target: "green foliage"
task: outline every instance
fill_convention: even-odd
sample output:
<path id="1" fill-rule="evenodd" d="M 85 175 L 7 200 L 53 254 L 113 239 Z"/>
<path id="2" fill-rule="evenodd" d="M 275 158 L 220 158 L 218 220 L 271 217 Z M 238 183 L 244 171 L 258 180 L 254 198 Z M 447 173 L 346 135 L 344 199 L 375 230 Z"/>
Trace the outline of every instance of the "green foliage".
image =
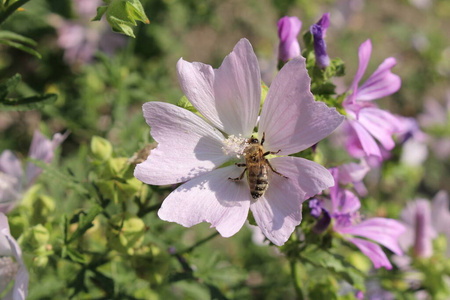
<path id="1" fill-rule="evenodd" d="M 106 19 L 114 31 L 120 33 L 124 34 L 128 36 L 135 37 L 133 30 L 133 27 L 137 25 L 136 21 L 140 21 L 144 23 L 149 24 L 150 22 L 145 14 L 144 9 L 142 5 L 139 0 L 110 0 L 107 6 L 102 6 L 97 9 L 97 14 L 93 21 L 99 21 L 103 15 L 106 15 Z"/>

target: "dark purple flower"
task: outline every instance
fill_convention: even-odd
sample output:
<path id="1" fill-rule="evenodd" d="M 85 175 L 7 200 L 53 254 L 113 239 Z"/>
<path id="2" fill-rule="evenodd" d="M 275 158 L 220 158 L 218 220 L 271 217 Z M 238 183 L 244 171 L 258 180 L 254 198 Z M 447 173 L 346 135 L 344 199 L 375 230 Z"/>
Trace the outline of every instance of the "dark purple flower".
<path id="1" fill-rule="evenodd" d="M 286 62 L 291 59 L 295 57 L 300 55 L 300 46 L 298 42 L 297 37 L 301 30 L 302 22 L 296 17 L 291 17 L 285 16 L 279 20 L 277 24 L 278 30 L 278 34 L 280 41 L 279 48 L 279 52 L 278 56 L 280 61 Z"/>
<path id="2" fill-rule="evenodd" d="M 329 27 L 329 13 L 325 13 L 319 21 L 315 24 L 310 27 L 310 31 L 313 36 L 314 42 L 314 50 L 316 59 L 316 63 L 318 67 L 323 69 L 330 65 L 330 61 L 326 49 L 325 37 L 327 28 Z"/>

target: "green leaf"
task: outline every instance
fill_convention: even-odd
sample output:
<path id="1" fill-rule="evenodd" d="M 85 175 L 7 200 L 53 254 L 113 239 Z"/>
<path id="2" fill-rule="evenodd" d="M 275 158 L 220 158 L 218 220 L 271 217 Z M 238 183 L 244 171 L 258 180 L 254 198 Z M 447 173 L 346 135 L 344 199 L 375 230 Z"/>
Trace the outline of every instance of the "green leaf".
<path id="1" fill-rule="evenodd" d="M 83 254 L 82 254 L 78 251 L 77 250 L 70 247 L 64 247 L 63 252 L 65 255 L 69 257 L 72 261 L 85 264 L 85 258 Z"/>
<path id="2" fill-rule="evenodd" d="M 45 95 L 40 95 L 23 98 L 0 99 L 0 110 L 13 111 L 24 111 L 37 109 L 42 107 L 42 106 L 56 102 L 57 98 L 57 94 L 43 94 Z"/>
<path id="3" fill-rule="evenodd" d="M 96 216 L 100 214 L 103 210 L 103 208 L 98 205 L 94 205 L 87 214 L 80 213 L 79 216 L 79 220 L 77 229 L 75 231 L 70 238 L 67 243 L 68 244 L 72 242 L 80 237 L 89 229 L 94 225 L 92 223 Z"/>
<path id="4" fill-rule="evenodd" d="M 35 159 L 31 158 L 26 159 L 34 164 L 38 167 L 44 170 L 45 174 L 45 175 L 49 176 L 56 181 L 62 184 L 75 190 L 81 194 L 89 194 L 88 190 L 81 185 L 76 179 L 69 175 L 60 171 L 54 167 L 40 160 Z"/>
<path id="5" fill-rule="evenodd" d="M 20 43 L 5 39 L 1 39 L 0 37 L 0 44 L 4 44 L 8 46 L 13 47 L 28 53 L 35 56 L 40 59 L 41 57 L 41 55 L 35 50 L 31 48 Z"/>
<path id="6" fill-rule="evenodd" d="M 346 261 L 344 257 L 324 250 L 316 247 L 310 247 L 301 253 L 301 258 L 307 262 L 311 264 L 317 268 L 322 268 L 330 272 L 335 276 L 341 279 L 346 281 L 353 286 L 358 289 L 364 291 L 364 274 L 353 266 L 353 265 Z"/>
<path id="7" fill-rule="evenodd" d="M 97 8 L 97 12 L 96 16 L 91 20 L 93 21 L 100 21 L 102 17 L 106 12 L 108 8 L 108 6 L 102 6 Z"/>
<path id="8" fill-rule="evenodd" d="M 5 39 L 20 42 L 24 44 L 27 44 L 31 46 L 37 46 L 37 42 L 30 38 L 22 36 L 22 35 L 9 31 L 2 30 L 1 32 L 0 30 L 0 39 Z"/>
<path id="9" fill-rule="evenodd" d="M 19 74 L 15 74 L 15 75 L 10 78 L 9 78 L 2 83 L 0 85 L 0 99 L 3 99 L 13 91 L 21 81 L 21 75 Z"/>

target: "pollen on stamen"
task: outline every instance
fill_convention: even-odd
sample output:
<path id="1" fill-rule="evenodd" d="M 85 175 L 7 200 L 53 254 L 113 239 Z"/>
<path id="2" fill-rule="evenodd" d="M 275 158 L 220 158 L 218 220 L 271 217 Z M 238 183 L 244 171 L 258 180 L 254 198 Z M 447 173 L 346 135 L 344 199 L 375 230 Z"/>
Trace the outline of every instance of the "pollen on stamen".
<path id="1" fill-rule="evenodd" d="M 239 136 L 231 135 L 226 139 L 222 141 L 223 145 L 222 150 L 225 155 L 229 156 L 233 156 L 237 158 L 241 158 L 247 145 L 247 139 L 243 138 L 240 133 Z"/>

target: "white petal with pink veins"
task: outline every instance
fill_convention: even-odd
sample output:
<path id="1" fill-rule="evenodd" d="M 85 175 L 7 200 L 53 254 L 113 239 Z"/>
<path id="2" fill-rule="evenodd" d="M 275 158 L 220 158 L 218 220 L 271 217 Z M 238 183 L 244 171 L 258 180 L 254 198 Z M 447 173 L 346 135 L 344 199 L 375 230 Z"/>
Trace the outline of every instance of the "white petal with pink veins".
<path id="1" fill-rule="evenodd" d="M 186 227 L 190 227 L 202 222 L 207 222 L 217 229 L 222 236 L 229 237 L 235 234 L 240 230 L 247 218 L 251 198 L 248 186 L 245 180 L 235 182 L 228 179 L 238 177 L 243 170 L 233 166 L 221 168 L 193 179 L 182 185 L 172 192 L 164 201 L 157 215 L 163 220 L 178 223 Z"/>
<path id="2" fill-rule="evenodd" d="M 279 246 L 283 245 L 291 235 L 296 226 L 300 224 L 302 218 L 301 207 L 303 201 L 329 187 L 335 184 L 330 172 L 322 166 L 314 162 L 305 159 L 293 157 L 279 157 L 269 160 L 275 170 L 287 177 L 287 179 L 269 171 L 269 188 L 261 198 L 252 201 L 251 208 L 254 217 L 258 225 L 269 240 Z"/>
<path id="3" fill-rule="evenodd" d="M 230 159 L 222 151 L 222 141 L 225 139 L 220 131 L 208 124 L 205 120 L 191 112 L 171 104 L 159 102 L 148 102 L 143 105 L 144 116 L 148 124 L 151 128 L 151 134 L 158 144 L 157 148 L 153 149 L 146 161 L 136 166 L 135 173 L 135 177 L 144 182 L 149 184 L 158 185 L 173 184 L 185 181 L 210 171 L 219 166 Z"/>
<path id="4" fill-rule="evenodd" d="M 182 90 L 193 106 L 215 126 L 228 134 L 238 135 L 241 134 L 246 137 L 250 136 L 256 123 L 258 115 L 261 98 L 261 79 L 259 65 L 255 54 L 249 41 L 245 39 L 241 39 L 236 45 L 232 52 L 225 58 L 219 69 L 214 70 L 211 66 L 196 62 L 190 63 L 180 59 L 177 64 L 178 77 Z"/>
<path id="5" fill-rule="evenodd" d="M 338 113 L 334 108 L 330 108 L 322 102 L 315 102 L 310 89 L 310 79 L 306 69 L 304 57 L 296 57 L 287 63 L 278 74 L 272 83 L 266 98 L 261 114 L 258 132 L 259 140 L 265 132 L 265 149 L 272 151 L 276 151 L 280 150 L 279 155 L 287 155 L 301 151 L 313 145 L 327 136 L 339 126 L 345 117 Z"/>

